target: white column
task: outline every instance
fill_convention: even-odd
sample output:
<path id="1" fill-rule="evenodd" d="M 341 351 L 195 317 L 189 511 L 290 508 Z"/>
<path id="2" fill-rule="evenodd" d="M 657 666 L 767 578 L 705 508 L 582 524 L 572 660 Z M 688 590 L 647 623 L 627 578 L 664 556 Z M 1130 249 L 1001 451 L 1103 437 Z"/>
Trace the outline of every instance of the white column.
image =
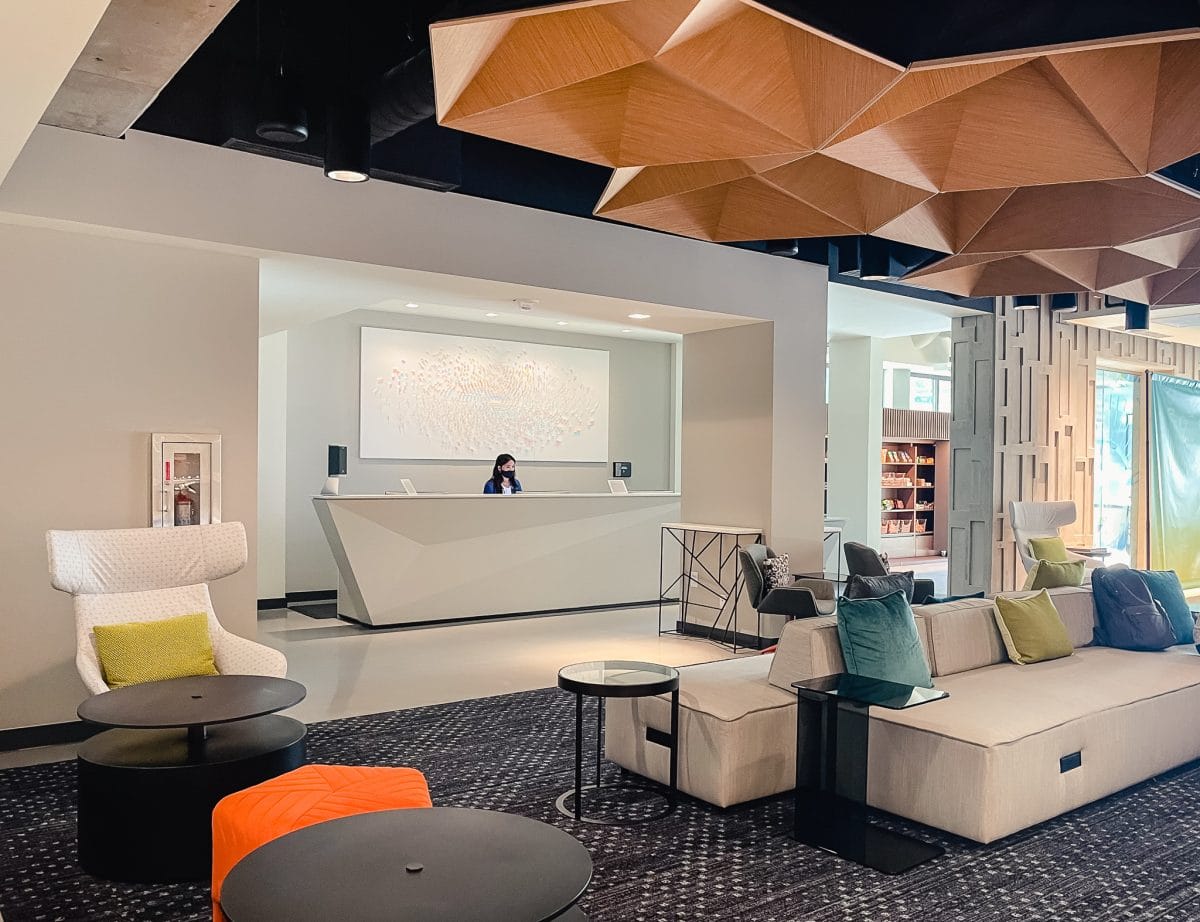
<path id="1" fill-rule="evenodd" d="M 830 342 L 830 378 L 828 476 L 829 514 L 846 518 L 843 540 L 860 542 L 876 548 L 880 547 L 880 533 L 882 410 L 882 365 L 880 340 L 867 337 L 853 337 Z"/>

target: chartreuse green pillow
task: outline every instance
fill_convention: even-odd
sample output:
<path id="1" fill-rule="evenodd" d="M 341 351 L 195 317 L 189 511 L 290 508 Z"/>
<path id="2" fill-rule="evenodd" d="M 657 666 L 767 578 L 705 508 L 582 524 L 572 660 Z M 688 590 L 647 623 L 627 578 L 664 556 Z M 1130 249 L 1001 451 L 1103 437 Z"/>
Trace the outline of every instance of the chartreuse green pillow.
<path id="1" fill-rule="evenodd" d="M 995 600 L 996 621 L 1011 661 L 1022 665 L 1070 656 L 1073 652 L 1072 643 L 1047 591 L 1043 589 L 1038 595 L 1020 599 L 998 596 Z"/>
<path id="2" fill-rule="evenodd" d="M 217 675 L 207 616 L 204 612 L 151 621 L 98 625 L 93 628 L 97 653 L 105 682 L 112 688 L 183 677 Z"/>
<path id="3" fill-rule="evenodd" d="M 913 611 L 902 589 L 880 598 L 840 599 L 837 611 L 837 627 L 847 673 L 913 686 L 932 687 L 932 677 L 918 636 Z"/>
<path id="4" fill-rule="evenodd" d="M 1024 590 L 1034 590 L 1065 587 L 1078 587 L 1082 585 L 1085 575 L 1086 565 L 1084 560 L 1061 562 L 1046 560 L 1038 560 L 1028 574 Z"/>
<path id="5" fill-rule="evenodd" d="M 1137 570 L 1138 574 L 1146 584 L 1153 599 L 1161 605 L 1171 624 L 1178 644 L 1190 644 L 1194 642 L 1193 634 L 1196 619 L 1191 610 L 1178 576 L 1174 570 L 1159 571 Z"/>
<path id="6" fill-rule="evenodd" d="M 1057 536 L 1042 538 L 1029 538 L 1030 556 L 1036 560 L 1044 560 L 1054 562 L 1065 562 L 1071 559 L 1062 538 Z"/>

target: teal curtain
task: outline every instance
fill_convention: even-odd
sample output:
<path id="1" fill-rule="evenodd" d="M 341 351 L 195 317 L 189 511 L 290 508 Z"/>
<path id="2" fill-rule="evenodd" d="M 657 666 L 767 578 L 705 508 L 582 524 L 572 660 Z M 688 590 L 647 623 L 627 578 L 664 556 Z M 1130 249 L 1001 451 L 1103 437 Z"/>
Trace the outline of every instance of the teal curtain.
<path id="1" fill-rule="evenodd" d="M 1185 587 L 1200 587 L 1200 382 L 1153 373 L 1150 377 L 1149 519 L 1151 567 L 1155 569 L 1174 569 Z"/>

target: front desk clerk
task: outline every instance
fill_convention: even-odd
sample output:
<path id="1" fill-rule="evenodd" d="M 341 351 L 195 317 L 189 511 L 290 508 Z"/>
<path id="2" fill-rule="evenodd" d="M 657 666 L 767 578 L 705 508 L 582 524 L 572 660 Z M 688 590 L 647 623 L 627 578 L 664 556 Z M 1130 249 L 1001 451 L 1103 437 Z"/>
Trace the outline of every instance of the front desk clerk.
<path id="1" fill-rule="evenodd" d="M 498 456 L 494 465 L 492 478 L 484 483 L 483 494 L 509 494 L 522 492 L 521 482 L 516 477 L 516 462 L 514 457 L 510 454 L 505 453 Z"/>

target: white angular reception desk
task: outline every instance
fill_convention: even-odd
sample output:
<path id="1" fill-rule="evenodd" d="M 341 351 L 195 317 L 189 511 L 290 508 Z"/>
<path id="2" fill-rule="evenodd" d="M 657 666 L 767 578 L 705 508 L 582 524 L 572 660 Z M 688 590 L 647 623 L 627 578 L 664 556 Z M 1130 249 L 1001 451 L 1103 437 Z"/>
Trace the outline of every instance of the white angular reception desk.
<path id="1" fill-rule="evenodd" d="M 526 493 L 506 496 L 449 494 L 316 496 L 312 500 L 339 569 L 338 615 L 372 626 L 392 625 L 647 602 L 658 599 L 660 524 L 680 517 L 679 493 L 582 494 L 566 493 Z"/>

